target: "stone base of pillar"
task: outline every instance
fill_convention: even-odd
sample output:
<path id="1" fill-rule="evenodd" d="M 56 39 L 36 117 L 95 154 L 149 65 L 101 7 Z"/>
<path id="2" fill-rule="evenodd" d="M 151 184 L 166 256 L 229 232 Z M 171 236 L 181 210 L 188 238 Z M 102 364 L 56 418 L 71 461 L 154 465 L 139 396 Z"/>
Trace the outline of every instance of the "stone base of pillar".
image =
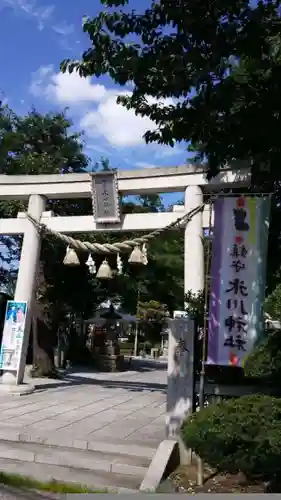
<path id="1" fill-rule="evenodd" d="M 4 383 L 0 378 L 0 396 L 5 394 L 10 395 L 16 395 L 20 396 L 30 394 L 34 392 L 36 387 L 30 384 L 22 384 L 16 385 Z"/>
<path id="2" fill-rule="evenodd" d="M 22 395 L 29 394 L 33 392 L 34 392 L 35 388 L 36 387 L 31 384 L 26 383 L 18 384 L 16 382 L 16 373 L 10 372 L 4 372 L 4 373 L 0 378 L 0 395 L 6 394 L 15 395 Z"/>
<path id="3" fill-rule="evenodd" d="M 168 359 L 168 348 L 164 347 L 163 350 L 162 355 L 159 357 L 162 359 Z"/>
<path id="4" fill-rule="evenodd" d="M 124 356 L 122 355 L 112 355 L 107 354 L 103 355 L 99 355 L 96 359 L 96 363 L 97 369 L 101 372 L 121 372 L 125 371 L 125 367 Z"/>

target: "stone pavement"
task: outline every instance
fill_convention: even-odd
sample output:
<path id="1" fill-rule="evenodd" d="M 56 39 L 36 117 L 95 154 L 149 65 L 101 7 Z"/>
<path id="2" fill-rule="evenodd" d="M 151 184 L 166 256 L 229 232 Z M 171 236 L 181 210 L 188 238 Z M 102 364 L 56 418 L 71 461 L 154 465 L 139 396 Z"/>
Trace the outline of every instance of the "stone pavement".
<path id="1" fill-rule="evenodd" d="M 37 386 L 36 392 L 22 396 L 0 395 L 1 414 L 0 425 L 0 439 L 8 432 L 56 438 L 62 436 L 90 441 L 110 441 L 117 439 L 132 443 L 138 443 L 156 445 L 165 437 L 165 420 L 167 371 L 166 364 L 160 362 L 133 360 L 132 371 L 121 373 L 91 373 L 84 370 L 77 372 L 70 373 L 62 380 L 34 380 L 30 381 Z"/>

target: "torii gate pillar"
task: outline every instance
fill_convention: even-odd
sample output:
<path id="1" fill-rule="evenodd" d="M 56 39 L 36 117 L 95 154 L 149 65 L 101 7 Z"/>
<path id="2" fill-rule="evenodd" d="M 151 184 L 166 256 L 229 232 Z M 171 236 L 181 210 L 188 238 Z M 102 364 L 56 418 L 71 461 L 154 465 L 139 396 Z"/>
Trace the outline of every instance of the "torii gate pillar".
<path id="1" fill-rule="evenodd" d="M 194 377 L 193 369 L 194 353 L 194 323 L 191 319 L 181 318 L 170 321 L 169 333 L 168 366 L 167 407 L 167 415 L 166 424 L 168 437 L 178 438 L 182 423 L 192 410 L 193 406 L 193 392 L 194 385 L 193 381 Z M 189 292 L 196 294 L 204 289 L 204 253 L 202 223 L 202 212 L 198 212 L 188 223 L 185 228 L 184 249 L 184 294 Z M 188 186 L 185 191 L 185 212 L 187 213 L 203 204 L 203 195 L 200 186 Z"/>
<path id="2" fill-rule="evenodd" d="M 28 226 L 25 231 L 23 240 L 18 274 L 14 301 L 27 301 L 27 311 L 24 336 L 19 365 L 17 372 L 13 371 L 4 371 L 1 381 L 2 384 L 8 387 L 18 385 L 23 383 L 24 373 L 26 362 L 26 358 L 29 340 L 29 336 L 31 324 L 32 308 L 32 302 L 34 299 L 37 271 L 40 258 L 41 242 L 41 237 L 33 223 L 29 222 Z M 46 204 L 46 200 L 43 196 L 35 194 L 30 196 L 28 206 L 28 213 L 35 219 L 40 221 Z"/>
<path id="3" fill-rule="evenodd" d="M 203 220 L 203 212 L 200 212 L 193 216 L 186 226 L 185 230 L 184 247 L 184 292 L 186 295 L 189 291 L 196 294 L 204 289 L 204 257 L 203 234 L 202 224 Z M 192 210 L 203 204 L 203 194 L 201 188 L 195 185 L 190 185 L 185 190 L 185 212 L 187 213 Z"/>

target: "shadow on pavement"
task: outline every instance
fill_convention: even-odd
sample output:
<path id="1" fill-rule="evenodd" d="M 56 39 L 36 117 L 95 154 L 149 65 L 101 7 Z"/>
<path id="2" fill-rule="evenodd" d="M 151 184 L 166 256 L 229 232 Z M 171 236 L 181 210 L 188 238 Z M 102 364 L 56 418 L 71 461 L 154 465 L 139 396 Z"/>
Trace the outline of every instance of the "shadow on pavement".
<path id="1" fill-rule="evenodd" d="M 49 389 L 52 389 L 64 387 L 88 385 L 99 386 L 107 388 L 120 388 L 135 392 L 147 391 L 152 392 L 161 392 L 166 395 L 167 388 L 167 384 L 156 383 L 150 382 L 118 380 L 100 380 L 83 376 L 77 375 L 66 375 L 62 380 L 58 381 L 58 380 L 42 385 L 36 387 L 36 392 L 43 392 Z"/>
<path id="2" fill-rule="evenodd" d="M 146 391 L 153 392 L 160 392 L 166 395 L 167 388 L 167 384 L 147 381 L 129 380 L 124 379 L 127 373 L 131 379 L 139 373 L 159 371 L 166 371 L 167 367 L 165 363 L 139 360 L 133 360 L 132 371 L 137 372 L 137 373 L 133 373 L 130 371 L 120 373 L 120 379 L 110 379 L 110 380 L 95 378 L 95 372 L 83 368 L 83 373 L 78 373 L 79 369 L 69 371 L 64 375 L 62 379 L 56 380 L 52 380 L 36 387 L 36 392 L 43 392 L 49 389 L 54 389 L 63 387 L 82 386 L 98 386 L 106 388 L 121 388 L 129 391 L 136 392 Z M 111 374 L 106 373 L 107 376 Z"/>

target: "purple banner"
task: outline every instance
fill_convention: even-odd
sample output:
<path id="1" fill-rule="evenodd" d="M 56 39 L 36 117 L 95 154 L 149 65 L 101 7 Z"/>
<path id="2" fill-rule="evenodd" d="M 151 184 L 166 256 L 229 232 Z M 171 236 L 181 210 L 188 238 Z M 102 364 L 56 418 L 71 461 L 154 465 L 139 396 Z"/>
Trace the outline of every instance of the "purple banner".
<path id="1" fill-rule="evenodd" d="M 208 352 L 207 363 L 225 366 L 242 366 L 245 356 L 252 350 L 263 331 L 263 318 L 262 307 L 264 299 L 266 255 L 269 219 L 269 209 L 270 203 L 269 198 L 241 196 L 231 196 L 217 199 L 214 204 L 214 231 L 212 253 L 208 334 Z"/>

